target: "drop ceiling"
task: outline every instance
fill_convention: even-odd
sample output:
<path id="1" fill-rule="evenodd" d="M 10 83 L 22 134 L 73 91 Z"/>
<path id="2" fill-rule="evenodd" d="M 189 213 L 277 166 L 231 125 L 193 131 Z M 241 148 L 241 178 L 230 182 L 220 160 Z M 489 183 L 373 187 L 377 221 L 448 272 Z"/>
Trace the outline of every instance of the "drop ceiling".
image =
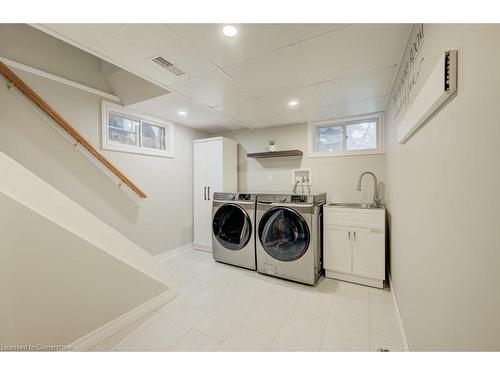
<path id="1" fill-rule="evenodd" d="M 222 24 L 39 24 L 33 26 L 169 90 L 170 94 L 134 104 L 134 108 L 171 121 L 207 131 L 241 128 L 259 128 L 377 112 L 385 110 L 400 61 L 410 33 L 411 24 L 237 24 L 238 33 L 233 39 L 222 35 Z M 177 77 L 150 60 L 159 54 L 186 73 Z M 291 100 L 297 100 L 299 104 L 291 108 L 286 104 Z M 178 115 L 179 110 L 187 112 L 184 116 Z"/>

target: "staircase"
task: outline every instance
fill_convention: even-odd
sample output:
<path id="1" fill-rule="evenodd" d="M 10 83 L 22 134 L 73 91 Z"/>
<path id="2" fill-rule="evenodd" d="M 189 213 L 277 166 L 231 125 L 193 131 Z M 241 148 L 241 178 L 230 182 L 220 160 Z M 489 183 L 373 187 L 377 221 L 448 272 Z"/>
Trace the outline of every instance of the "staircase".
<path id="1" fill-rule="evenodd" d="M 166 275 L 162 272 L 161 265 L 155 258 L 118 232 L 5 154 L 0 153 L 0 344 L 7 345 L 68 345 L 78 341 L 77 349 L 87 349 L 153 308 L 149 301 L 166 302 L 166 298 L 157 299 L 169 292 Z M 146 303 L 147 307 L 135 311 Z M 82 336 L 86 337 L 84 341 L 79 340 Z"/>

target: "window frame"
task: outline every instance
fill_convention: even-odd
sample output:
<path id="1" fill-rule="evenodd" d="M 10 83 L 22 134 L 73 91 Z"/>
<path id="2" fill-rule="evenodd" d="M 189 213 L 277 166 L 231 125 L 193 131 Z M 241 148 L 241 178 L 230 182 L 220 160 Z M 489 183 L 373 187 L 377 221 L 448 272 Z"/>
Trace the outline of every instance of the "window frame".
<path id="1" fill-rule="evenodd" d="M 310 158 L 325 157 L 350 156 L 366 155 L 385 154 L 384 135 L 384 121 L 382 112 L 378 112 L 360 116 L 356 116 L 333 119 L 317 122 L 312 122 L 308 123 L 307 137 L 308 149 L 308 155 Z M 357 150 L 353 150 L 349 151 L 346 149 L 347 145 L 347 124 L 351 122 L 361 121 L 375 119 L 377 120 L 377 146 L 375 149 Z M 335 126 L 343 126 L 344 130 L 343 141 L 343 151 L 336 151 L 324 152 L 316 151 L 316 147 L 318 138 L 318 128 L 331 127 Z"/>
<path id="2" fill-rule="evenodd" d="M 118 104 L 102 101 L 101 127 L 102 132 L 101 137 L 101 149 L 123 152 L 162 157 L 171 158 L 175 158 L 174 149 L 174 124 L 119 105 Z M 136 120 L 139 122 L 137 133 L 137 145 L 128 145 L 110 142 L 108 137 L 109 117 L 110 113 Z M 142 133 L 143 122 L 160 127 L 165 128 L 165 150 L 156 149 L 143 146 Z"/>

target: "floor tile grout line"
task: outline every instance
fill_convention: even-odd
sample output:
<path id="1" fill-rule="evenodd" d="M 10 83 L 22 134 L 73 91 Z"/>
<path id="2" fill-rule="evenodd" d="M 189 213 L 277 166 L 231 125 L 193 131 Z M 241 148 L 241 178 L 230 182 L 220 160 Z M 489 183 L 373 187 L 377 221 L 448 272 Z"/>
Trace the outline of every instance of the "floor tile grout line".
<path id="1" fill-rule="evenodd" d="M 133 334 L 135 334 L 137 330 L 143 326 L 150 318 L 151 320 L 151 315 L 149 318 L 136 327 L 127 335 L 109 350 L 109 351 L 113 351 L 117 347 Z M 115 333 L 111 336 L 95 345 L 87 351 L 90 351 L 97 346 L 112 338 L 114 336 L 125 330 L 135 323 L 139 320 L 142 318 L 140 318 L 135 321 L 124 327 Z M 152 310 L 152 311 L 145 315 L 146 316 L 150 314 L 153 315 L 153 313 L 157 313 L 156 309 Z"/>
<path id="2" fill-rule="evenodd" d="M 261 297 L 257 297 L 261 299 L 258 303 L 256 303 L 254 307 L 250 309 L 250 310 L 243 318 L 242 316 L 241 322 L 243 322 L 244 319 L 251 315 L 251 312 L 252 314 L 254 310 L 255 311 L 262 301 L 262 300 L 265 296 L 265 295 Z M 244 325 L 241 324 L 243 323 L 241 323 L 239 324 L 248 329 L 252 329 L 251 328 Z M 263 333 L 259 332 L 257 333 L 261 333 L 261 334 Z M 257 332 L 256 330 L 253 331 Z M 267 292 L 266 293 L 267 295 Z"/>
<path id="3" fill-rule="evenodd" d="M 198 331 L 203 333 L 219 341 L 221 341 L 221 345 L 231 338 L 232 336 L 236 331 L 239 327 L 243 327 L 242 322 L 246 316 L 250 314 L 250 312 L 258 305 L 258 301 L 254 307 L 250 308 L 246 315 L 240 316 L 236 321 L 236 326 L 234 330 L 224 339 L 222 340 L 207 333 L 205 333 L 199 330 Z M 237 294 L 248 298 L 253 298 L 258 299 L 258 297 L 245 295 L 245 294 Z M 240 289 L 241 290 L 236 289 L 233 296 L 234 296 L 242 290 Z M 218 306 L 220 307 L 222 304 Z M 207 315 L 210 314 L 209 312 Z"/>
<path id="4" fill-rule="evenodd" d="M 284 325 L 288 319 L 288 318 L 294 309 L 295 305 L 296 305 L 299 298 L 300 292 L 299 292 L 296 297 L 295 300 L 287 313 L 285 318 L 278 329 L 277 329 L 275 334 L 269 347 L 268 350 L 271 349 L 275 341 Z"/>
<path id="5" fill-rule="evenodd" d="M 184 336 L 189 332 L 191 331 L 195 331 L 198 333 L 208 337 L 217 341 L 219 344 L 215 350 L 211 350 L 211 352 L 217 351 L 218 348 L 222 345 L 224 341 L 222 341 L 219 339 L 199 330 L 199 329 L 196 328 L 197 324 L 195 324 L 192 328 L 185 332 L 179 339 Z M 173 342 L 169 347 L 173 345 L 176 342 Z M 198 321 L 197 323 L 199 323 Z"/>
<path id="6" fill-rule="evenodd" d="M 332 317 L 335 306 L 335 297 L 338 293 L 328 288 L 324 292 L 331 297 L 329 303 L 326 314 L 315 314 L 314 306 L 320 306 L 323 311 L 324 302 L 313 298 L 311 306 L 305 301 L 304 310 L 299 308 L 300 297 L 311 292 L 314 297 L 323 297 L 315 290 L 296 288 L 295 284 L 270 278 L 263 280 L 242 273 L 225 271 L 234 271 L 229 267 L 213 267 L 213 262 L 207 262 L 200 258 L 182 254 L 182 258 L 187 262 L 187 269 L 193 265 L 203 265 L 200 269 L 203 274 L 192 276 L 178 283 L 180 287 L 185 281 L 197 280 L 193 284 L 185 286 L 184 293 L 179 293 L 178 297 L 181 301 L 170 311 L 162 312 L 157 308 L 153 310 L 154 314 L 151 318 L 155 320 L 164 316 L 168 316 L 184 306 L 198 312 L 199 316 L 195 324 L 191 326 L 176 338 L 165 350 L 178 340 L 190 332 L 194 331 L 212 339 L 218 344 L 217 348 L 212 348 L 211 351 L 216 351 L 242 328 L 269 340 L 269 346 L 264 350 L 272 350 L 272 346 L 276 344 L 277 338 L 294 312 L 303 313 L 312 319 L 322 319 L 319 343 L 315 351 L 321 351 L 325 340 L 328 324 Z M 203 318 L 217 309 L 231 298 L 237 297 L 247 298 L 255 300 L 245 314 L 239 315 L 229 333 L 224 339 L 219 338 L 200 330 L 196 327 Z M 258 308 L 266 297 L 272 297 L 272 290 L 276 296 L 282 296 L 290 301 L 290 306 L 281 322 L 272 327 L 273 335 L 261 332 L 245 325 L 244 320 Z M 371 293 L 365 287 L 362 295 L 355 290 L 345 295 L 357 301 L 363 296 L 362 300 L 367 300 L 367 323 L 365 323 L 368 330 L 368 350 L 373 350 L 374 340 L 373 309 L 375 305 L 394 309 L 394 304 L 385 302 L 383 294 Z M 233 280 L 235 287 L 230 288 L 228 294 L 218 301 L 213 309 L 209 312 L 189 304 L 189 300 L 196 298 L 210 287 L 218 283 L 222 289 L 226 282 Z M 110 350 L 115 350 L 126 341 L 150 324 L 146 320 Z M 262 290 L 258 284 L 255 294 L 243 292 L 246 287 L 254 281 L 263 281 Z M 384 330 L 376 334 L 395 341 L 394 345 L 401 345 L 401 338 L 383 334 Z M 365 316 L 358 307 L 353 306 L 355 315 Z M 185 297 L 190 294 L 192 289 L 196 291 L 192 296 Z M 147 351 L 148 337 L 144 343 Z M 392 322 L 381 322 L 388 325 Z M 213 333 L 218 333 L 217 329 Z M 349 288 L 345 290 L 349 292 Z"/>
<path id="7" fill-rule="evenodd" d="M 181 298 L 182 296 L 180 293 L 177 297 L 168 303 L 163 305 L 162 306 L 155 309 L 156 312 L 165 316 L 169 315 L 171 313 L 177 309 L 179 309 L 182 305 L 186 305 L 191 308 L 204 312 L 204 311 L 200 309 L 190 305 L 187 302 L 189 301 L 185 301 L 171 311 L 164 312 L 160 311 L 160 309 L 175 301 L 176 298 Z M 203 291 L 204 290 L 200 291 L 194 296 L 190 296 L 193 298 L 203 292 Z"/>
<path id="8" fill-rule="evenodd" d="M 251 314 L 258 307 L 260 303 L 270 292 L 270 291 L 274 285 L 278 285 L 280 284 L 275 284 L 273 283 L 262 297 L 257 297 L 261 299 L 254 307 L 245 317 L 245 318 Z M 281 328 L 281 327 L 277 330 L 275 335 L 274 336 L 270 336 L 266 334 L 246 326 L 243 327 L 253 330 L 255 332 L 262 334 L 267 337 L 271 338 L 271 344 L 269 345 L 269 349 L 272 345 L 273 340 L 274 342 L 274 338 Z M 282 324 L 285 322 L 288 316 L 288 312 L 287 315 L 284 320 Z M 292 309 L 293 309 L 293 305 L 295 305 L 296 301 L 295 301 L 291 308 Z"/>
<path id="9" fill-rule="evenodd" d="M 324 340 L 324 337 L 326 332 L 326 328 L 329 321 L 331 312 L 333 308 L 334 299 L 334 295 L 332 299 L 333 300 L 331 300 L 327 315 L 326 316 L 325 322 L 322 333 L 320 343 L 318 350 L 321 350 Z"/>
<path id="10" fill-rule="evenodd" d="M 155 315 L 154 315 L 150 317 L 144 322 L 137 327 L 125 337 L 121 340 L 113 347 L 113 351 L 123 344 L 125 344 L 136 336 L 141 331 L 146 328 L 151 324 L 152 324 L 152 319 L 155 318 L 154 320 L 159 319 L 156 315 L 161 316 L 165 316 L 165 315 L 158 312 L 157 313 L 156 309 L 152 311 Z"/>
<path id="11" fill-rule="evenodd" d="M 240 327 L 242 327 L 251 331 L 254 333 L 256 333 L 264 336 L 268 338 L 272 341 L 273 337 L 266 334 L 258 331 L 250 327 L 245 327 L 247 326 L 240 325 Z"/>
<path id="12" fill-rule="evenodd" d="M 243 328 L 244 329 L 248 330 L 256 334 L 264 336 L 272 341 L 272 337 L 269 336 L 261 332 L 257 331 L 252 328 L 247 327 L 241 324 L 241 320 L 237 325 L 233 332 L 224 340 L 222 342 L 219 348 L 233 337 L 233 335 L 237 333 L 239 329 Z M 268 347 L 270 347 L 271 344 L 270 343 Z"/>
<path id="13" fill-rule="evenodd" d="M 327 323 L 330 319 L 332 312 L 333 314 L 333 309 L 335 298 L 335 296 L 332 300 L 332 302 L 328 316 L 327 321 Z M 366 318 L 369 323 L 369 293 L 367 293 L 366 298 L 367 302 L 367 306 L 368 312 L 367 310 Z M 357 311 L 349 311 L 350 315 L 355 315 L 361 318 L 363 318 L 365 314 L 362 314 Z M 322 342 L 320 346 L 320 351 L 324 341 L 324 337 L 326 330 L 326 328 L 324 334 L 323 332 Z M 369 331 L 368 333 L 368 345 L 370 341 L 369 335 Z M 359 296 L 356 296 L 356 300 L 357 300 Z"/>

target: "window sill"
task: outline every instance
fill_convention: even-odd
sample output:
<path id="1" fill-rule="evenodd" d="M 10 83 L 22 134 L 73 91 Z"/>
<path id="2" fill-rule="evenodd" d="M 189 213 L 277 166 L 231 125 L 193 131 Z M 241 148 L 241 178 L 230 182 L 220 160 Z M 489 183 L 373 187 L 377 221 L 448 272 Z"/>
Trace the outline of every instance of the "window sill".
<path id="1" fill-rule="evenodd" d="M 372 150 L 349 151 L 331 152 L 309 152 L 308 155 L 309 158 L 318 158 L 337 157 L 356 156 L 377 155 L 381 155 L 386 154 L 385 150 L 381 149 L 376 149 Z"/>
<path id="2" fill-rule="evenodd" d="M 106 150 L 122 152 L 135 154 L 160 157 L 169 158 L 174 158 L 173 152 L 163 151 L 151 149 L 130 147 L 117 145 L 111 145 L 107 144 L 103 145 L 102 149 Z"/>

